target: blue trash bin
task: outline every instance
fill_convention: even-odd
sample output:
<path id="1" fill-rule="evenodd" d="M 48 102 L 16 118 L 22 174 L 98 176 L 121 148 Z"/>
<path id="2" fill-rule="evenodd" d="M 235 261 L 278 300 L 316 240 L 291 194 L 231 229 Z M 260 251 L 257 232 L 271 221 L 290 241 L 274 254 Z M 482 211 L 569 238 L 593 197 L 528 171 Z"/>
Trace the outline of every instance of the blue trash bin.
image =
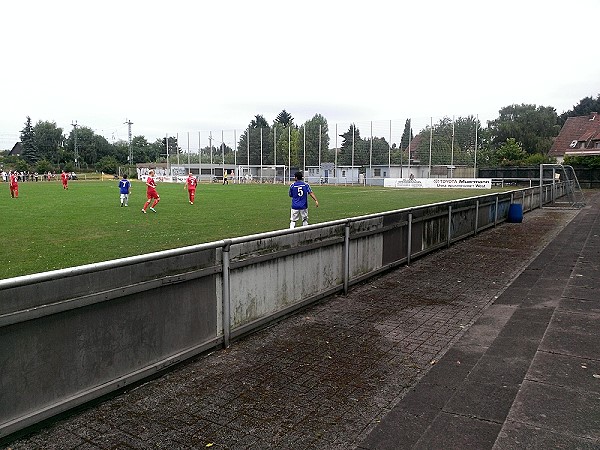
<path id="1" fill-rule="evenodd" d="M 523 219 L 523 214 L 522 205 L 520 204 L 513 203 L 509 205 L 508 218 L 508 222 L 513 223 L 521 223 Z"/>

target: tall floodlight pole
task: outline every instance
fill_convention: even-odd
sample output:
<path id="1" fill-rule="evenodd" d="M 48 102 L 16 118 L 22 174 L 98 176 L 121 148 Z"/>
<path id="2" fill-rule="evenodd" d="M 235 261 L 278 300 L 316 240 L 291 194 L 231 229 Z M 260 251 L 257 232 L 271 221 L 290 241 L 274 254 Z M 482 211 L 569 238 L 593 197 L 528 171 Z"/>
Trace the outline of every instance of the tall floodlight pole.
<path id="1" fill-rule="evenodd" d="M 233 130 L 234 136 L 233 140 L 235 148 L 233 149 L 234 153 L 234 164 L 237 168 L 237 154 L 238 150 L 237 141 L 236 131 L 235 129 Z M 239 176 L 239 172 L 238 170 L 238 174 Z"/>
<path id="2" fill-rule="evenodd" d="M 430 132 L 429 151 L 429 169 L 428 178 L 432 177 L 431 176 L 432 161 L 432 137 L 433 133 L 432 116 L 430 119 Z"/>
<path id="3" fill-rule="evenodd" d="M 78 156 L 77 137 L 77 121 L 75 121 L 72 125 L 74 128 L 73 132 L 74 136 L 74 154 L 75 166 L 78 167 Z"/>
<path id="4" fill-rule="evenodd" d="M 372 163 L 373 143 L 373 129 L 372 120 L 370 123 L 370 134 L 371 132 L 370 141 L 369 160 L 369 167 L 370 175 L 372 176 L 373 173 L 372 168 Z"/>
<path id="5" fill-rule="evenodd" d="M 167 172 L 170 177 L 169 159 L 169 141 L 168 132 L 165 137 L 166 149 L 167 168 Z"/>
<path id="6" fill-rule="evenodd" d="M 263 132 L 262 134 L 263 129 L 264 128 L 260 127 L 260 175 L 260 181 L 262 184 L 263 180 Z"/>
<path id="7" fill-rule="evenodd" d="M 319 124 L 319 144 L 318 148 L 319 164 L 319 171 L 320 179 L 324 178 L 321 175 L 321 159 L 322 139 L 322 124 Z"/>
<path id="8" fill-rule="evenodd" d="M 274 166 L 275 168 L 274 173 L 275 171 L 274 178 L 274 183 L 276 183 L 277 177 L 277 161 L 276 156 L 277 138 L 276 130 L 277 130 L 275 123 L 273 129 L 274 136 L 273 140 L 274 144 Z"/>
<path id="9" fill-rule="evenodd" d="M 389 132 L 388 153 L 388 176 L 391 176 L 391 145 L 392 139 L 392 122 L 390 119 L 389 128 Z M 401 179 L 402 177 L 402 157 L 401 160 L 400 171 Z M 402 152 L 400 152 L 400 155 L 402 155 Z"/>
<path id="10" fill-rule="evenodd" d="M 305 175 L 306 171 L 306 123 L 304 124 L 303 137 L 303 172 Z"/>
<path id="11" fill-rule="evenodd" d="M 351 164 L 352 182 L 353 182 L 354 161 L 355 141 L 355 124 L 352 124 L 352 150 Z"/>
<path id="12" fill-rule="evenodd" d="M 288 124 L 288 181 L 291 180 L 291 126 L 292 125 Z"/>
<path id="13" fill-rule="evenodd" d="M 408 170 L 410 176 L 411 158 L 411 145 L 412 127 L 411 118 L 409 118 L 408 135 Z"/>
<path id="14" fill-rule="evenodd" d="M 132 131 L 131 126 L 134 124 L 128 119 L 127 118 L 124 124 L 128 125 L 128 152 L 129 150 L 128 161 L 130 166 L 133 165 L 133 160 L 132 139 Z"/>
<path id="15" fill-rule="evenodd" d="M 478 127 L 479 123 L 478 119 L 478 115 L 476 116 L 475 127 L 475 139 L 474 160 L 474 168 L 473 177 L 476 178 L 477 176 L 476 168 L 477 166 L 477 158 L 478 138 Z"/>
<path id="16" fill-rule="evenodd" d="M 454 172 L 454 150 L 455 130 L 455 119 L 453 115 L 452 124 L 452 129 L 451 150 L 451 161 L 450 166 L 451 164 L 451 169 L 450 173 L 452 179 L 453 178 Z"/>
<path id="17" fill-rule="evenodd" d="M 210 131 L 209 134 L 209 141 L 210 161 L 210 166 L 211 178 L 211 182 L 214 175 L 213 161 L 212 154 L 212 131 Z"/>
<path id="18" fill-rule="evenodd" d="M 248 130 L 247 147 L 247 172 L 249 176 L 250 174 L 250 135 L 251 129 L 249 126 Z"/>
<path id="19" fill-rule="evenodd" d="M 336 181 L 336 185 L 337 183 L 337 174 L 338 176 L 337 169 L 338 147 L 338 125 L 336 122 L 335 127 L 335 145 L 334 164 L 334 174 Z"/>

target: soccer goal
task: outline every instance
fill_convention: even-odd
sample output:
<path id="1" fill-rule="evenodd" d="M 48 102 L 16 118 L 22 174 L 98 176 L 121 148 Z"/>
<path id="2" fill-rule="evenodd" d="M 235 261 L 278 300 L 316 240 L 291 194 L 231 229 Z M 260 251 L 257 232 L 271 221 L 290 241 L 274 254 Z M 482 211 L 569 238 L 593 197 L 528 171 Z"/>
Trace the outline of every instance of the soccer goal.
<path id="1" fill-rule="evenodd" d="M 575 172 L 572 166 L 559 164 L 540 164 L 540 190 L 546 180 L 552 182 L 552 203 L 556 205 L 567 205 L 573 208 L 580 208 L 585 206 L 585 198 Z M 563 196 L 559 200 L 556 195 L 556 184 L 561 182 L 565 183 L 566 193 L 566 202 Z M 544 179 L 545 169 L 551 169 L 551 178 Z M 540 194 L 540 204 L 542 201 L 542 197 Z"/>
<path id="2" fill-rule="evenodd" d="M 239 183 L 284 183 L 286 180 L 286 174 L 289 178 L 289 169 L 284 165 L 238 165 L 236 173 Z"/>

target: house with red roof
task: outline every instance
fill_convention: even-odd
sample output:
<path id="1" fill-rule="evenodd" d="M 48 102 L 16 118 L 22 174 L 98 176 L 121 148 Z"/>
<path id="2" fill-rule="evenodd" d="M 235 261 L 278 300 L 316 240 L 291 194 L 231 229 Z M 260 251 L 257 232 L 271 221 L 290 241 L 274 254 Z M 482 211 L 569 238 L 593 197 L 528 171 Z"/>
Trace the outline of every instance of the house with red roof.
<path id="1" fill-rule="evenodd" d="M 562 163 L 565 156 L 573 156 L 600 155 L 600 116 L 597 112 L 593 112 L 585 116 L 569 117 L 563 126 L 558 136 L 556 137 L 548 155 L 557 159 L 557 162 Z"/>

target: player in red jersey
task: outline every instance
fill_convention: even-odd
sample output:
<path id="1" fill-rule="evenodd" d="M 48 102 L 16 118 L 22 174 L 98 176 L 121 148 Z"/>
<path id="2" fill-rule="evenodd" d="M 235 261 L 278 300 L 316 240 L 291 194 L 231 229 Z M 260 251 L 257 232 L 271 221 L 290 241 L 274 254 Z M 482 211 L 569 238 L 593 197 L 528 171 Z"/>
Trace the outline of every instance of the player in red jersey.
<path id="1" fill-rule="evenodd" d="M 67 173 L 63 170 L 61 174 L 61 178 L 63 189 L 67 190 L 68 188 L 68 179 L 69 177 Z"/>
<path id="2" fill-rule="evenodd" d="M 194 203 L 195 195 L 198 182 L 191 172 L 190 172 L 185 182 L 185 184 L 184 188 L 187 189 L 189 198 L 189 202 L 192 206 Z"/>
<path id="3" fill-rule="evenodd" d="M 10 193 L 12 198 L 18 198 L 18 178 L 17 173 L 16 171 L 12 171 L 11 173 L 10 171 L 9 181 L 9 185 Z"/>
<path id="4" fill-rule="evenodd" d="M 150 170 L 149 175 L 146 181 L 147 191 L 147 200 L 142 208 L 142 212 L 146 215 L 146 210 L 152 201 L 154 201 L 152 205 L 149 209 L 155 213 L 157 212 L 154 208 L 160 200 L 160 198 L 156 190 L 156 183 L 154 179 L 155 174 L 155 170 Z"/>

